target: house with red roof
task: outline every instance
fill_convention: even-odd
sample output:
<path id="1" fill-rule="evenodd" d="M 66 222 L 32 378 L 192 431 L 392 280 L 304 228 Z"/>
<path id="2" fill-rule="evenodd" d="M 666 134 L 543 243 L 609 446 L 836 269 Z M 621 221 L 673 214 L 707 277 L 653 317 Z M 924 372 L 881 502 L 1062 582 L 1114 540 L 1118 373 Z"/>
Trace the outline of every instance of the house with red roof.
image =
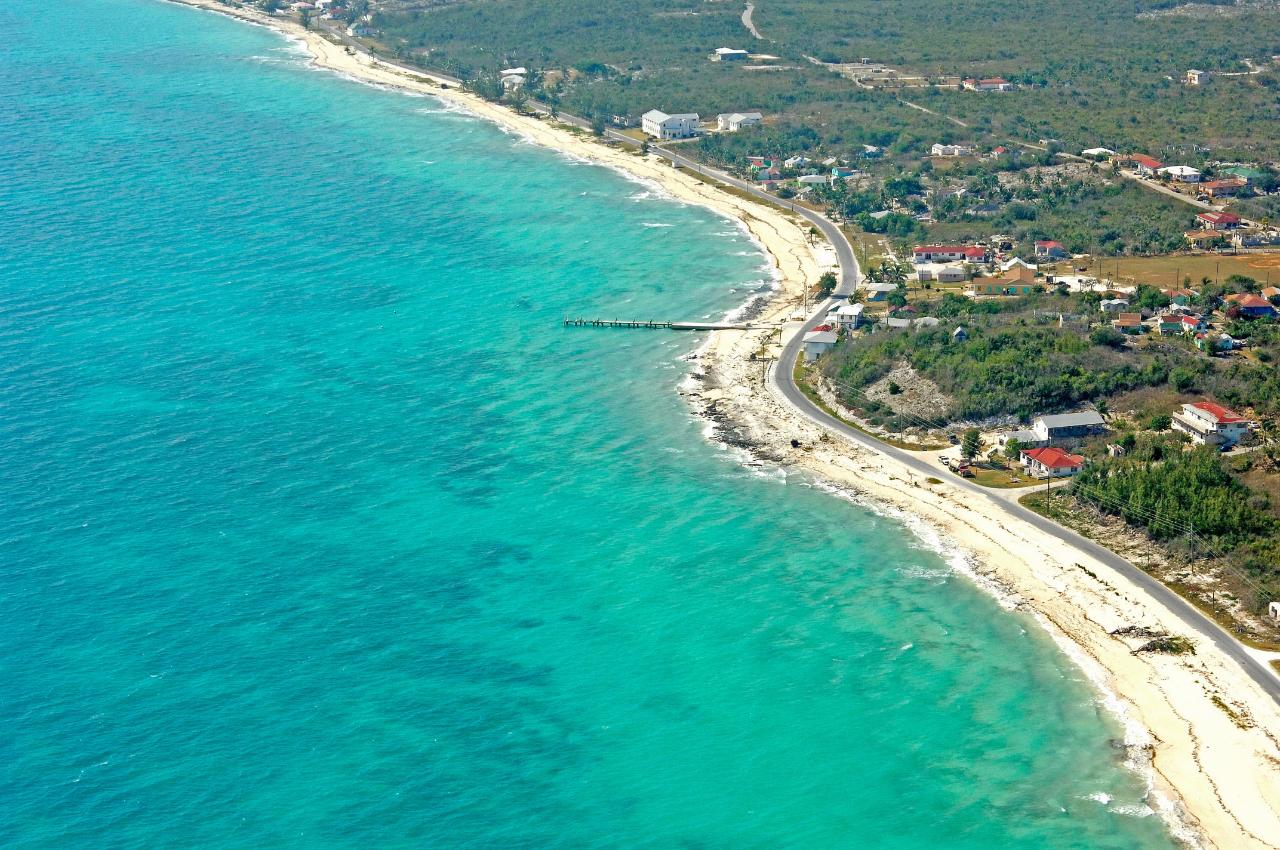
<path id="1" fill-rule="evenodd" d="M 918 263 L 942 263 L 959 261 L 974 263 L 985 263 L 990 261 L 990 255 L 987 249 L 977 246 L 935 245 L 918 246 L 913 249 L 913 262 Z"/>
<path id="2" fill-rule="evenodd" d="M 1250 423 L 1241 415 L 1213 402 L 1204 401 L 1183 404 L 1183 411 L 1171 414 L 1171 429 L 1188 434 L 1195 444 L 1215 446 L 1225 450 L 1237 444 L 1249 430 Z"/>
<path id="3" fill-rule="evenodd" d="M 1197 221 L 1206 229 L 1216 231 L 1234 229 L 1240 225 L 1240 219 L 1238 215 L 1229 212 L 1207 211 L 1196 214 Z"/>
<path id="4" fill-rule="evenodd" d="M 1228 300 L 1232 300 L 1243 316 L 1254 318 L 1274 318 L 1277 314 L 1276 308 L 1268 300 L 1253 294 L 1247 294 Z"/>
<path id="5" fill-rule="evenodd" d="M 1163 167 L 1163 163 L 1149 156 L 1141 154 L 1133 154 L 1128 158 L 1133 164 L 1135 169 L 1139 175 L 1150 177 L 1155 176 L 1158 171 Z"/>
<path id="6" fill-rule="evenodd" d="M 1241 178 L 1235 177 L 1202 182 L 1196 189 L 1212 198 L 1235 196 L 1247 187 L 1247 181 Z"/>
<path id="7" fill-rule="evenodd" d="M 1035 255 L 1037 259 L 1053 259 L 1067 257 L 1067 252 L 1064 246 L 1060 242 L 1053 240 L 1037 240 L 1034 244 Z"/>
<path id="8" fill-rule="evenodd" d="M 1085 460 L 1083 456 L 1072 454 L 1056 447 L 1048 447 L 1021 450 L 1021 462 L 1032 476 L 1038 478 L 1054 478 L 1067 477 L 1077 474 L 1083 469 Z"/>
<path id="9" fill-rule="evenodd" d="M 1157 330 L 1162 335 L 1173 335 L 1194 334 L 1205 329 L 1204 321 L 1199 317 L 1190 315 L 1179 315 L 1167 314 L 1159 318 Z"/>

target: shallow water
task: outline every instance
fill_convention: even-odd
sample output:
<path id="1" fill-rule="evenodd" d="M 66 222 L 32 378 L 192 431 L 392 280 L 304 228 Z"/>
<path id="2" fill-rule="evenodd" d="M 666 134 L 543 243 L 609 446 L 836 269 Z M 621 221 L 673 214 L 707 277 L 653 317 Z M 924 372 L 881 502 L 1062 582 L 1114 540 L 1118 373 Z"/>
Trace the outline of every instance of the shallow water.
<path id="1" fill-rule="evenodd" d="M 716 318 L 768 283 L 758 251 L 732 225 L 601 168 L 576 164 L 427 99 L 379 91 L 306 68 L 296 49 L 268 31 L 149 0 L 10 0 L 0 10 L 0 325 L 0 723 L 0 845 L 19 847 L 233 847 L 1166 848 L 1172 845 L 1113 741 L 1122 733 L 1079 673 L 1025 615 L 1003 611 L 901 523 L 832 497 L 793 475 L 752 473 L 706 441 L 674 391 L 698 338 L 672 333 L 563 329 L 562 315 Z"/>

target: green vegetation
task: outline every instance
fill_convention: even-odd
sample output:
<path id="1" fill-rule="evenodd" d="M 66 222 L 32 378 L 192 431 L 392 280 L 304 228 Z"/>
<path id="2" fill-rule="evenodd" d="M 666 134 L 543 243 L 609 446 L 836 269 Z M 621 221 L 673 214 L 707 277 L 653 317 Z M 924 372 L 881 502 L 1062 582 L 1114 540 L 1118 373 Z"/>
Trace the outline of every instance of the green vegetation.
<path id="1" fill-rule="evenodd" d="M 1269 497 L 1244 486 L 1214 449 L 1201 447 L 1190 451 L 1163 452 L 1158 458 L 1135 456 L 1102 460 L 1090 465 L 1072 481 L 1071 494 L 1105 514 L 1116 516 L 1141 529 L 1158 542 L 1183 548 L 1190 557 L 1215 557 L 1242 574 L 1254 608 L 1280 595 L 1280 522 L 1269 512 Z"/>

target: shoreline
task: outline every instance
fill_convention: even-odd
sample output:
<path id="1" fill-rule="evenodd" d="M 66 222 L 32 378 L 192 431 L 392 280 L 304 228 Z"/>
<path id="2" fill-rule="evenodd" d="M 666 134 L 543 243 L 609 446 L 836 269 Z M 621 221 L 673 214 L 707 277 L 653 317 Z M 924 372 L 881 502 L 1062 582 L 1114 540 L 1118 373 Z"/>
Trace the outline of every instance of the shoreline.
<path id="1" fill-rule="evenodd" d="M 1191 845 L 1227 850 L 1280 847 L 1280 707 L 1231 660 L 1203 641 L 1193 657 L 1133 655 L 1137 642 L 1110 636 L 1110 630 L 1133 624 L 1187 634 L 1184 622 L 1119 574 L 1080 551 L 1040 537 L 1033 526 L 989 508 L 949 485 L 919 482 L 911 471 L 875 450 L 852 443 L 810 421 L 777 396 L 755 351 L 779 349 L 773 331 L 798 311 L 803 286 L 834 265 L 834 256 L 808 244 L 807 229 L 784 211 L 737 197 L 660 162 L 592 141 L 537 117 L 519 114 L 464 91 L 425 72 L 401 72 L 363 53 L 355 54 L 290 20 L 221 5 L 215 0 L 169 0 L 270 28 L 305 47 L 313 65 L 361 82 L 436 97 L 534 143 L 658 186 L 677 201 L 697 204 L 738 223 L 770 260 L 776 287 L 769 293 L 755 293 L 735 311 L 759 311 L 755 330 L 715 332 L 689 356 L 696 368 L 678 390 L 707 426 L 708 438 L 746 453 L 759 465 L 799 471 L 842 497 L 898 517 L 919 536 L 921 526 L 940 541 L 934 550 L 965 559 L 968 577 L 1010 607 L 1030 613 L 1091 681 L 1100 701 L 1135 740 L 1127 749 L 1152 788 L 1150 807 L 1168 823 L 1175 838 Z"/>

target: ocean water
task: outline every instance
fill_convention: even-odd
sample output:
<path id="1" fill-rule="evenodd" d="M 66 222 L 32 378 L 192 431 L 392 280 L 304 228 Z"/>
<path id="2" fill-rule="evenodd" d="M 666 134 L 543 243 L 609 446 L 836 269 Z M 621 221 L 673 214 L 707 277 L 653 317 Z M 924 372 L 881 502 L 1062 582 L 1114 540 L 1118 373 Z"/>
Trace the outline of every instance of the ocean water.
<path id="1" fill-rule="evenodd" d="M 569 161 L 431 100 L 375 90 L 307 67 L 296 48 L 268 31 L 154 0 L 12 0 L 0 6 L 0 523 L 0 846 L 19 848 L 1090 848 L 1165 849 L 1174 845 L 1116 742 L 1124 733 L 1080 672 L 1024 614 L 1004 610 L 901 522 L 834 497 L 781 470 L 752 471 L 706 440 L 675 392 L 699 339 L 678 334 L 563 329 L 562 315 L 674 318 L 720 316 L 769 283 L 760 256 L 734 225 L 602 169 Z"/>

